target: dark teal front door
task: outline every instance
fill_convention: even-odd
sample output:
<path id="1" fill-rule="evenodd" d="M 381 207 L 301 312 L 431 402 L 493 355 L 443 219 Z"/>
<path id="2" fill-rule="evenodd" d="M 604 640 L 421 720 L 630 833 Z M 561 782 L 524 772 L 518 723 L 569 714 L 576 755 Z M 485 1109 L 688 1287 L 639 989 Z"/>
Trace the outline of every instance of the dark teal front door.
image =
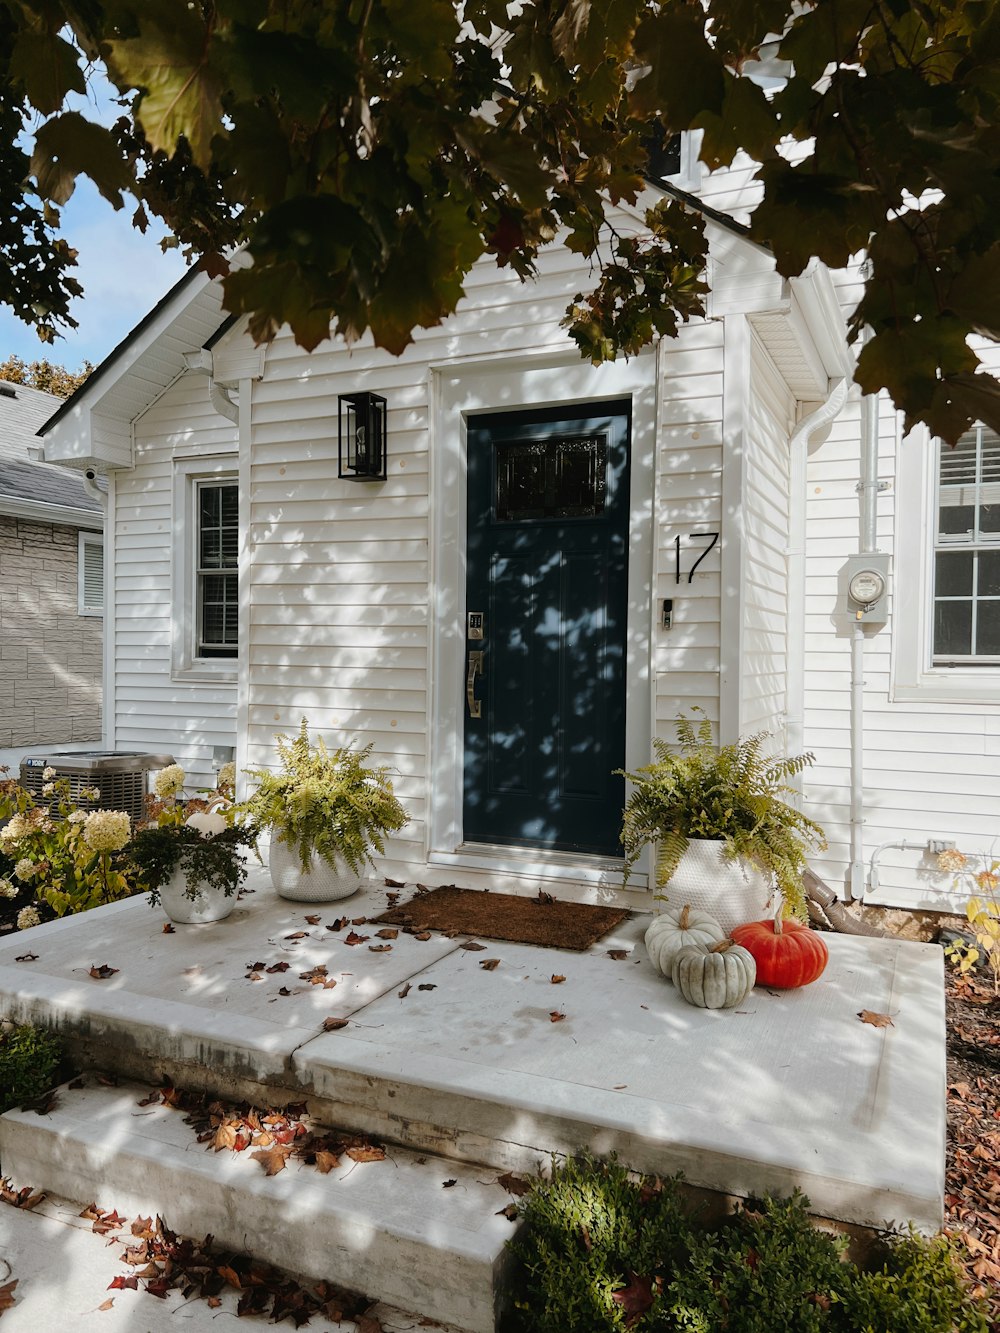
<path id="1" fill-rule="evenodd" d="M 630 404 L 622 401 L 470 417 L 468 424 L 467 630 L 465 668 L 464 841 L 517 845 L 617 856 L 625 785 L 612 771 L 624 765 Z"/>

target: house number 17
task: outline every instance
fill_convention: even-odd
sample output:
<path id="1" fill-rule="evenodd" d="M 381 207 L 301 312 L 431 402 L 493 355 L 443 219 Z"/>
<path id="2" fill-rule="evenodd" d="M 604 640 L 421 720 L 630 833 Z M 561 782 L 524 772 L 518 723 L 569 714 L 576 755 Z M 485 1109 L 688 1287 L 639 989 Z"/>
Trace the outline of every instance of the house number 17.
<path id="1" fill-rule="evenodd" d="M 720 532 L 715 532 L 694 532 L 689 535 L 689 540 L 700 539 L 708 539 L 708 545 L 700 552 L 688 571 L 686 583 L 690 584 L 697 569 L 719 540 Z M 682 582 L 681 553 L 682 537 L 678 534 L 675 538 L 675 581 L 678 585 Z"/>

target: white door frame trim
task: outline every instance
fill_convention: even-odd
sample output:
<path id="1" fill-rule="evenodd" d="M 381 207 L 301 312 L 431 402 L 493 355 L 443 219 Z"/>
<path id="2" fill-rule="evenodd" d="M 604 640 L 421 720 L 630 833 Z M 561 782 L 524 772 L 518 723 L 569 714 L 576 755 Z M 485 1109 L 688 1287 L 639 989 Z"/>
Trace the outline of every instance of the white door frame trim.
<path id="1" fill-rule="evenodd" d="M 651 726 L 650 691 L 651 650 L 650 625 L 654 549 L 652 504 L 656 429 L 656 356 L 651 353 L 597 368 L 575 359 L 556 364 L 525 358 L 432 368 L 430 465 L 431 511 L 431 689 L 428 696 L 429 778 L 426 857 L 429 863 L 481 869 L 522 877 L 556 878 L 620 888 L 622 863 L 616 859 L 506 847 L 466 846 L 462 842 L 466 561 L 466 421 L 469 413 L 537 408 L 631 397 L 632 403 L 626 688 L 626 766 L 632 768 L 649 762 Z M 637 890 L 646 887 L 648 879 L 641 866 L 632 883 Z"/>

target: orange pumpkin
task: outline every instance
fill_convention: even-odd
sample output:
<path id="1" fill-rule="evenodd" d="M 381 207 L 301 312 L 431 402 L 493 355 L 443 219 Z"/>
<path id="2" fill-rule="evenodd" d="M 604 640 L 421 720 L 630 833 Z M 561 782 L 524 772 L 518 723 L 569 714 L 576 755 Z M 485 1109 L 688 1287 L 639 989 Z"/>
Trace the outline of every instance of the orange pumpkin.
<path id="1" fill-rule="evenodd" d="M 796 988 L 810 984 L 822 974 L 828 961 L 828 949 L 820 934 L 793 920 L 781 920 L 780 907 L 776 917 L 743 925 L 733 929 L 730 936 L 753 956 L 757 969 L 757 985 L 780 988 Z"/>

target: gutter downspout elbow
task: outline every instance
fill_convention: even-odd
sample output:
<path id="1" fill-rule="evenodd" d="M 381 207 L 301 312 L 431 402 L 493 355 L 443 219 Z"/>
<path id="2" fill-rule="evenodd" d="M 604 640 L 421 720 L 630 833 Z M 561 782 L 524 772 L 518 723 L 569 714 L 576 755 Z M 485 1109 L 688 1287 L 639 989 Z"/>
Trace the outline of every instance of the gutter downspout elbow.
<path id="1" fill-rule="evenodd" d="M 97 474 L 94 469 L 88 468 L 83 475 L 83 486 L 87 495 L 101 506 L 102 512 L 107 513 L 108 498 L 106 493 L 97 485 L 96 478 Z"/>

